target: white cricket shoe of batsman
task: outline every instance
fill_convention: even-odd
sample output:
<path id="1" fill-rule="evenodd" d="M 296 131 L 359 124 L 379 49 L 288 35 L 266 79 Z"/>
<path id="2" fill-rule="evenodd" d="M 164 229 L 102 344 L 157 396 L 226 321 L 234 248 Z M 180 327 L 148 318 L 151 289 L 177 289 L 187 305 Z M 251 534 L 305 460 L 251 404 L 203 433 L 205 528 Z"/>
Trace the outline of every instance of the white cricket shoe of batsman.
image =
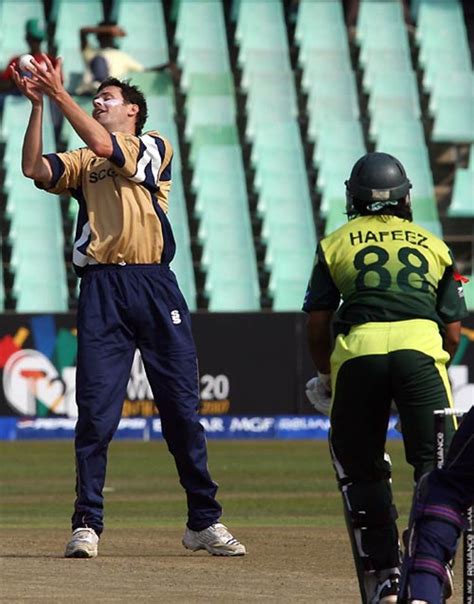
<path id="1" fill-rule="evenodd" d="M 98 547 L 99 537 L 92 528 L 78 528 L 72 532 L 72 536 L 66 547 L 64 556 L 67 558 L 93 558 L 98 556 Z"/>
<path id="2" fill-rule="evenodd" d="M 193 551 L 204 550 L 215 556 L 242 556 L 246 554 L 246 547 L 234 538 L 225 525 L 220 523 L 216 523 L 201 531 L 194 531 L 186 527 L 182 542 L 185 548 Z"/>
<path id="3" fill-rule="evenodd" d="M 331 386 L 331 378 L 330 374 L 326 374 L 318 373 L 318 376 L 311 378 L 306 384 L 306 395 L 311 404 L 321 413 L 329 417 L 331 408 L 331 397 L 332 393 Z"/>

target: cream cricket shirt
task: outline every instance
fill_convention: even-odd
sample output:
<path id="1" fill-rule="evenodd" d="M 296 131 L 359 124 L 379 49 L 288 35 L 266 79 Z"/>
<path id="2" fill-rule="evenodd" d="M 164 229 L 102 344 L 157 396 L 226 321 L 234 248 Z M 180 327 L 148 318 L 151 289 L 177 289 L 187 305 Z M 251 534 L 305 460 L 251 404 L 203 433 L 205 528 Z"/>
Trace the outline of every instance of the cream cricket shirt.
<path id="1" fill-rule="evenodd" d="M 121 133 L 112 134 L 113 152 L 110 159 L 98 157 L 87 147 L 64 153 L 46 155 L 52 169 L 53 177 L 47 191 L 57 194 L 69 193 L 79 202 L 79 209 L 73 255 L 73 265 L 80 276 L 86 266 L 92 264 L 141 264 L 170 263 L 174 255 L 175 245 L 170 224 L 166 215 L 168 208 L 168 196 L 171 185 L 171 161 L 173 152 L 171 144 L 157 132 L 152 131 L 140 136 Z"/>

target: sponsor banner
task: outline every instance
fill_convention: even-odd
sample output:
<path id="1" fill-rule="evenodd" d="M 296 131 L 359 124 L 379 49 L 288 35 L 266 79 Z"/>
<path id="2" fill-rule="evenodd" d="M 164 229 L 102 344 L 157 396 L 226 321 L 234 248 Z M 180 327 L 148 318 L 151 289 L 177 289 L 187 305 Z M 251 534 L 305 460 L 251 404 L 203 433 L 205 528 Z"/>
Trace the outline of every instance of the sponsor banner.
<path id="1" fill-rule="evenodd" d="M 281 416 L 276 418 L 275 429 L 275 438 L 280 439 L 327 439 L 330 427 L 330 419 L 324 416 Z M 401 434 L 397 428 L 398 417 L 394 416 L 390 418 L 387 434 L 387 439 L 401 439 Z"/>
<path id="2" fill-rule="evenodd" d="M 15 420 L 16 426 L 16 431 L 14 435 L 11 429 L 10 436 L 15 436 L 9 440 L 66 439 L 70 439 L 74 438 L 74 432 L 76 423 L 76 419 L 64 418 L 36 418 L 34 419 L 25 419 Z M 147 418 L 134 418 L 132 419 L 122 419 L 114 436 L 114 439 L 126 439 L 149 440 L 149 436 L 150 426 Z M 0 436 L 3 432 L 1 427 L 4 420 L 10 423 L 11 418 L 0 418 Z"/>
<path id="3" fill-rule="evenodd" d="M 275 427 L 276 417 L 228 416 L 211 416 L 209 417 L 201 417 L 200 422 L 204 428 L 208 439 L 239 439 L 246 438 L 250 439 L 263 438 L 275 438 Z M 151 420 L 151 438 L 162 438 L 161 419 L 157 418 Z"/>
<path id="4" fill-rule="evenodd" d="M 208 439 L 316 439 L 327 439 L 330 425 L 329 419 L 323 416 L 210 416 L 200 418 Z M 35 440 L 58 439 L 73 439 L 76 420 L 69 418 L 45 418 L 23 419 L 3 417 L 0 420 L 0 440 Z M 120 422 L 114 439 L 150 440 L 163 439 L 161 419 L 157 418 L 123 418 Z M 397 417 L 390 418 L 388 434 L 389 439 L 400 438 L 400 434 L 395 428 Z"/>
<path id="5" fill-rule="evenodd" d="M 199 412 L 211 427 L 211 418 L 287 416 L 318 416 L 305 395 L 305 383 L 316 373 L 308 352 L 306 333 L 306 316 L 302 313 L 198 313 L 193 316 L 193 327 L 199 359 Z M 76 420 L 77 414 L 75 382 L 76 376 L 77 338 L 74 315 L 68 313 L 52 315 L 0 314 L 0 416 L 9 416 L 31 420 L 51 418 Z M 472 313 L 463 323 L 461 342 L 449 371 L 456 409 L 467 410 L 474 402 L 474 317 Z M 129 380 L 125 390 L 122 417 L 126 419 L 159 418 L 141 355 L 137 350 L 131 367 Z M 239 433 L 239 423 L 223 421 L 210 428 L 217 436 L 232 426 L 232 433 Z M 258 434 L 280 428 L 256 422 L 253 433 Z"/>

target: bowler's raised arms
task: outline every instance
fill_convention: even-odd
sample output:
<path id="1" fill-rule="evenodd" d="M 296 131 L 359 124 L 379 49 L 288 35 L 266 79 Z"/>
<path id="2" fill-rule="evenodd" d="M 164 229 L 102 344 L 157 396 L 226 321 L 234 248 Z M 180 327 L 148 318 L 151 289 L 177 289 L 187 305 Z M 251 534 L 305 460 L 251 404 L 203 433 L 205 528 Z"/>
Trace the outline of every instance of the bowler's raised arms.
<path id="1" fill-rule="evenodd" d="M 42 155 L 42 129 L 43 107 L 43 94 L 34 79 L 21 76 L 14 66 L 11 70 L 12 79 L 22 94 L 32 102 L 32 109 L 25 136 L 22 154 L 22 170 L 24 175 L 29 178 L 33 179 L 46 185 L 51 181 L 53 174 L 49 163 Z M 32 58 L 31 63 L 38 65 Z"/>

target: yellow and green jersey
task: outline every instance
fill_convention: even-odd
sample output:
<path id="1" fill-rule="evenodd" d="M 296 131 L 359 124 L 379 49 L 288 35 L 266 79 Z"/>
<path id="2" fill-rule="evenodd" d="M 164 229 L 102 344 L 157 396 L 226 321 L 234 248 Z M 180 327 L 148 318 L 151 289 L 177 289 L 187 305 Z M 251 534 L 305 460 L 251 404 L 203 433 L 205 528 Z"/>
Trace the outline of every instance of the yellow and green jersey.
<path id="1" fill-rule="evenodd" d="M 393 216 L 362 216 L 350 221 L 322 240 L 318 246 L 315 262 L 303 307 L 304 311 L 337 309 L 337 322 L 340 327 L 369 322 L 399 321 L 413 319 L 427 319 L 435 321 L 440 325 L 459 320 L 467 315 L 461 280 L 457 279 L 453 258 L 449 249 L 443 241 L 425 229 L 409 221 Z"/>

